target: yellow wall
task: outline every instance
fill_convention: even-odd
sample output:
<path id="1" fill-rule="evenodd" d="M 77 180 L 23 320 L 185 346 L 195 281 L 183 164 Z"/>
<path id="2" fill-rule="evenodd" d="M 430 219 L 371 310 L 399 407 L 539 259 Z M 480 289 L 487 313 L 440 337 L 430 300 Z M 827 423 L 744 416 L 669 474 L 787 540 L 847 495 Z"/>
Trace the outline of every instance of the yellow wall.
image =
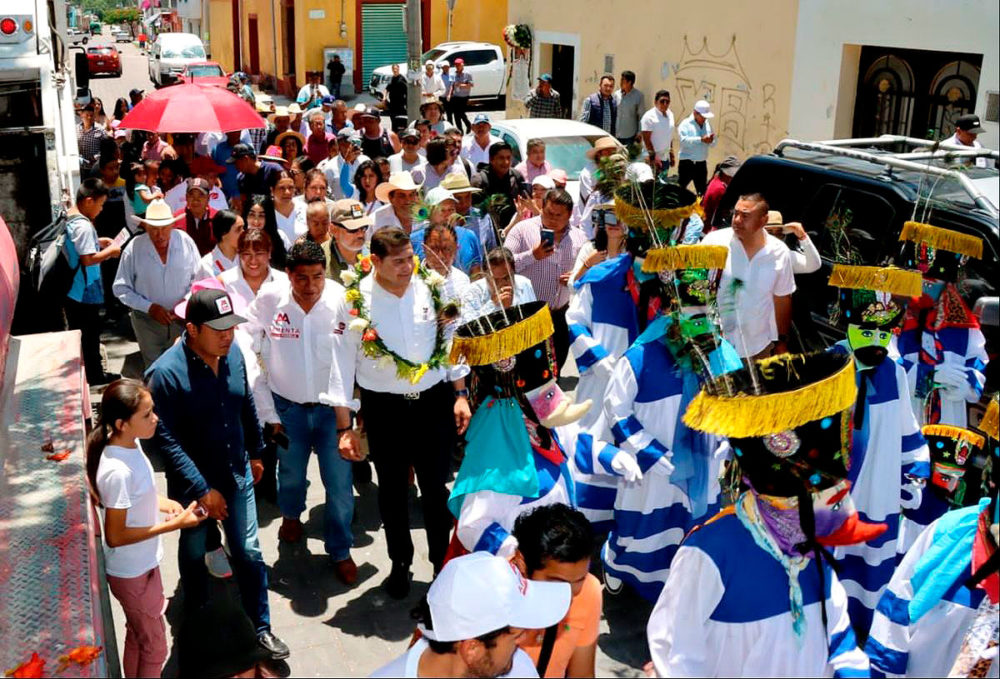
<path id="1" fill-rule="evenodd" d="M 205 29 L 209 31 L 210 45 L 212 59 L 220 63 L 227 73 L 234 70 L 234 44 L 232 26 L 232 7 L 231 0 L 210 0 L 209 7 L 209 26 Z"/>
<path id="2" fill-rule="evenodd" d="M 622 70 L 629 69 L 637 73 L 637 86 L 645 95 L 648 107 L 656 90 L 664 88 L 672 92 L 671 108 L 678 123 L 689 114 L 696 99 L 709 98 L 716 116 L 711 122 L 720 139 L 710 156 L 710 166 L 729 153 L 741 157 L 767 151 L 787 134 L 798 0 L 773 0 L 765 5 L 734 0 L 718 0 L 709 12 L 699 3 L 664 2 L 660 0 L 631 0 L 625 13 L 621 4 L 598 0 L 549 1 L 509 0 L 508 23 L 525 23 L 532 27 L 540 53 L 532 67 L 534 77 L 546 51 L 536 32 L 549 31 L 578 37 L 574 115 L 578 115 L 581 100 L 597 88 L 607 54 L 613 54 L 616 81 Z M 524 107 L 508 97 L 508 116 L 523 117 Z"/>
<path id="3" fill-rule="evenodd" d="M 296 37 L 296 59 L 297 81 L 300 86 L 305 83 L 305 71 L 325 71 L 325 63 L 323 59 L 323 49 L 327 47 L 355 47 L 355 24 L 356 4 L 355 0 L 345 0 L 341 3 L 337 0 L 307 0 L 303 2 L 296 2 L 296 22 L 298 30 Z M 324 19 L 309 19 L 309 10 L 322 10 L 325 14 Z M 347 24 L 347 37 L 340 38 L 340 24 L 342 20 Z M 354 75 L 347 73 L 344 79 L 350 79 Z M 343 5 L 343 18 L 340 14 Z"/>
<path id="4" fill-rule="evenodd" d="M 503 45 L 502 30 L 507 23 L 508 7 L 508 0 L 457 0 L 452 19 L 451 41 L 483 41 Z M 447 0 L 431 0 L 430 5 L 431 22 L 430 26 L 431 44 L 423 46 L 425 51 L 438 44 L 448 40 L 447 22 Z"/>

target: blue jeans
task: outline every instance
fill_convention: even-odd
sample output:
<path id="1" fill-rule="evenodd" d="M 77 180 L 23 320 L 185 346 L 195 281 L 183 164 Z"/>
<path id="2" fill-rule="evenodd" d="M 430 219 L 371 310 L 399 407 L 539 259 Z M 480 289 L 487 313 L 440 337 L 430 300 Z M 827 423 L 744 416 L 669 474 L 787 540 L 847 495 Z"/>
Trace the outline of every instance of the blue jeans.
<path id="1" fill-rule="evenodd" d="M 235 475 L 236 488 L 231 495 L 224 497 L 227 505 L 228 517 L 222 521 L 244 610 L 253 623 L 258 633 L 270 629 L 267 572 L 258 540 L 258 526 L 252 475 L 248 462 L 241 475 Z M 207 520 L 196 527 L 180 531 L 178 557 L 180 576 L 184 589 L 186 608 L 194 611 L 208 601 L 209 591 L 209 576 L 204 560 L 208 530 L 216 530 L 214 521 Z"/>
<path id="2" fill-rule="evenodd" d="M 277 495 L 279 508 L 284 518 L 297 519 L 306 508 L 307 468 L 311 452 L 316 451 L 322 481 L 325 489 L 324 524 L 324 540 L 326 552 L 336 561 L 348 559 L 353 542 L 351 525 L 354 507 L 351 464 L 339 455 L 336 417 L 333 408 L 318 405 L 304 406 L 273 393 L 275 407 L 289 441 L 289 448 L 278 447 Z"/>

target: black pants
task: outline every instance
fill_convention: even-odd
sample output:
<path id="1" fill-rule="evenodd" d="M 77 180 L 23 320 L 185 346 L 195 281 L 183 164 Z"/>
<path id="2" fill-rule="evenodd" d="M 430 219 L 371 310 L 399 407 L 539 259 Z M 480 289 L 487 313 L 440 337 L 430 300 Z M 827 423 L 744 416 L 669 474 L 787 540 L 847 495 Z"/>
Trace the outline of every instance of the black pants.
<path id="1" fill-rule="evenodd" d="M 569 305 L 567 305 L 557 310 L 551 310 L 551 314 L 554 328 L 553 341 L 558 367 L 561 374 L 564 365 L 568 356 L 570 343 L 568 333 L 568 325 L 566 319 L 566 313 Z"/>
<path id="2" fill-rule="evenodd" d="M 468 97 L 460 97 L 452 96 L 451 101 L 452 116 L 454 120 L 454 125 L 464 133 L 472 133 L 472 126 L 466 114 L 468 105 Z M 463 120 L 465 128 L 463 131 Z"/>
<path id="3" fill-rule="evenodd" d="M 452 455 L 456 442 L 453 386 L 448 382 L 443 382 L 419 394 L 419 398 L 410 400 L 401 395 L 361 390 L 361 414 L 365 421 L 371 458 L 374 464 L 378 482 L 378 503 L 390 559 L 394 563 L 412 564 L 414 550 L 410 534 L 410 519 L 408 511 L 408 483 L 410 466 L 414 469 L 420 492 L 430 560 L 436 570 L 441 567 L 449 542 L 453 520 L 446 503 L 450 493 L 446 488 Z"/>
<path id="4" fill-rule="evenodd" d="M 90 304 L 83 304 L 66 298 L 64 307 L 69 330 L 81 330 L 82 353 L 87 379 L 91 385 L 102 383 L 104 371 L 101 360 L 100 345 L 101 323 L 100 312 L 100 305 Z"/>
<path id="5" fill-rule="evenodd" d="M 694 161 L 683 159 L 678 164 L 679 185 L 683 188 L 687 188 L 690 182 L 694 181 L 695 190 L 698 195 L 704 195 L 707 184 L 707 161 Z"/>
<path id="6" fill-rule="evenodd" d="M 446 99 L 442 99 L 442 103 L 443 111 L 445 115 L 447 122 L 453 125 L 454 123 L 454 119 L 453 108 L 450 100 Z"/>

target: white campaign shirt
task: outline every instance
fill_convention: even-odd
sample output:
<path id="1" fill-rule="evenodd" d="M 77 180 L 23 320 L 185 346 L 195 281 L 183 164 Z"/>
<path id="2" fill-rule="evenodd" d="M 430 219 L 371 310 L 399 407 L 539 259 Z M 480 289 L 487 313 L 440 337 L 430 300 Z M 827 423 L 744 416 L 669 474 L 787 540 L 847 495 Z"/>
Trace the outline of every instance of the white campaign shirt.
<path id="1" fill-rule="evenodd" d="M 257 296 L 244 277 L 240 265 L 226 271 L 219 275 L 219 279 L 222 283 L 230 295 L 238 295 L 245 302 L 249 303 Z M 269 267 L 269 272 L 259 290 L 263 290 L 265 284 L 277 281 L 283 284 L 287 285 L 287 275 L 282 271 Z"/>
<path id="2" fill-rule="evenodd" d="M 201 266 L 201 257 L 194 242 L 187 233 L 173 228 L 171 233 L 166 264 L 161 260 L 148 234 L 141 234 L 130 242 L 122 253 L 112 290 L 116 298 L 131 309 L 146 313 L 153 303 L 170 310 L 188 294 Z"/>
<path id="3" fill-rule="evenodd" d="M 285 216 L 275 208 L 273 210 L 278 230 L 282 233 L 293 243 L 301 234 L 297 232 L 298 225 L 297 220 L 297 212 L 294 208 L 288 217 Z"/>
<path id="4" fill-rule="evenodd" d="M 349 327 L 349 323 L 356 318 L 348 313 L 351 306 L 341 291 L 337 303 L 337 315 L 333 325 L 333 361 L 330 368 L 330 377 L 328 391 L 320 396 L 320 401 L 329 405 L 349 407 L 357 411 L 360 405 L 353 397 L 355 381 L 362 388 L 383 393 L 402 394 L 425 391 L 445 379 L 453 381 L 466 376 L 470 371 L 466 364 L 428 370 L 415 385 L 397 376 L 394 362 L 390 360 L 377 361 L 366 356 L 362 350 L 362 333 Z M 436 342 L 437 322 L 430 290 L 417 274 L 413 275 L 410 284 L 402 297 L 397 297 L 377 284 L 373 272 L 360 282 L 360 291 L 365 300 L 371 323 L 388 348 L 400 356 L 415 363 L 427 361 L 431 356 Z"/>
<path id="5" fill-rule="evenodd" d="M 183 181 L 171 189 L 164 195 L 163 199 L 170 207 L 172 212 L 175 213 L 186 208 L 187 183 Z M 209 207 L 216 211 L 229 208 L 228 203 L 222 191 L 217 187 L 213 187 L 209 194 Z"/>
<path id="6" fill-rule="evenodd" d="M 703 244 L 728 246 L 729 254 L 720 282 L 718 297 L 724 336 L 731 342 L 741 357 L 753 356 L 765 349 L 769 343 L 778 339 L 773 297 L 790 295 L 796 290 L 789 248 L 777 238 L 767 234 L 765 246 L 749 261 L 741 242 L 735 236 L 731 227 L 712 231 L 702 240 Z"/>
<path id="7" fill-rule="evenodd" d="M 675 123 L 672 111 L 668 109 L 666 114 L 661 114 L 657 108 L 653 107 L 641 116 L 640 123 L 640 130 L 644 132 L 651 131 L 651 142 L 657 156 L 661 160 L 668 160 L 670 147 L 674 134 Z"/>
<path id="8" fill-rule="evenodd" d="M 153 526 L 160 522 L 159 503 L 152 466 L 137 442 L 134 449 L 111 445 L 105 447 L 101 455 L 96 478 L 97 491 L 105 508 L 105 518 L 107 509 L 127 509 L 125 527 L 140 527 Z M 108 575 L 124 578 L 138 577 L 158 566 L 163 554 L 160 536 L 156 536 L 143 541 L 115 548 L 105 545 L 105 568 Z"/>
<path id="9" fill-rule="evenodd" d="M 233 259 L 228 259 L 216 244 L 211 252 L 203 256 L 200 262 L 200 268 L 198 274 L 198 279 L 215 277 L 226 271 L 239 265 L 239 257 L 238 253 Z"/>
<path id="10" fill-rule="evenodd" d="M 418 677 L 419 660 L 423 654 L 429 647 L 428 640 L 421 638 L 401 656 L 369 675 L 374 678 L 389 677 L 405 677 L 409 678 Z M 531 678 L 538 677 L 537 671 L 533 662 L 526 652 L 519 648 L 513 654 L 511 671 L 499 677 L 520 677 Z"/>
<path id="11" fill-rule="evenodd" d="M 280 423 L 271 392 L 297 403 L 318 403 L 320 394 L 328 387 L 332 354 L 332 331 L 340 285 L 331 279 L 326 281 L 322 295 L 307 314 L 293 298 L 290 284 L 286 281 L 266 283 L 246 311 L 247 323 L 242 327 L 251 337 L 254 350 L 260 354 L 267 374 L 266 385 L 262 379 L 254 390 L 254 398 L 261 422 Z"/>

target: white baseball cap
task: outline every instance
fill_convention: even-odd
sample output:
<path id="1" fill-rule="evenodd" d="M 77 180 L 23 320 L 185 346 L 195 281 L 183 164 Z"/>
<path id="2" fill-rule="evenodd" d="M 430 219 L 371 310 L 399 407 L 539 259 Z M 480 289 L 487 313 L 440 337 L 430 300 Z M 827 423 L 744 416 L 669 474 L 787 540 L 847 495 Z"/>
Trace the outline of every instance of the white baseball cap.
<path id="1" fill-rule="evenodd" d="M 710 118 L 714 117 L 714 113 L 711 112 L 710 108 L 710 104 L 705 100 L 699 100 L 694 104 L 693 110 L 701 115 L 706 118 Z"/>
<path id="2" fill-rule="evenodd" d="M 537 185 L 541 186 L 546 189 L 555 189 L 555 183 L 553 179 L 547 175 L 543 174 L 535 177 L 532 181 L 532 185 Z"/>
<path id="3" fill-rule="evenodd" d="M 427 602 L 430 611 L 432 630 L 420 625 L 422 635 L 434 641 L 451 642 L 472 639 L 508 626 L 529 629 L 544 629 L 557 623 L 565 617 L 571 601 L 571 590 L 568 583 L 531 581 L 527 579 L 508 560 L 483 552 L 474 552 L 448 561 L 427 592 Z"/>

